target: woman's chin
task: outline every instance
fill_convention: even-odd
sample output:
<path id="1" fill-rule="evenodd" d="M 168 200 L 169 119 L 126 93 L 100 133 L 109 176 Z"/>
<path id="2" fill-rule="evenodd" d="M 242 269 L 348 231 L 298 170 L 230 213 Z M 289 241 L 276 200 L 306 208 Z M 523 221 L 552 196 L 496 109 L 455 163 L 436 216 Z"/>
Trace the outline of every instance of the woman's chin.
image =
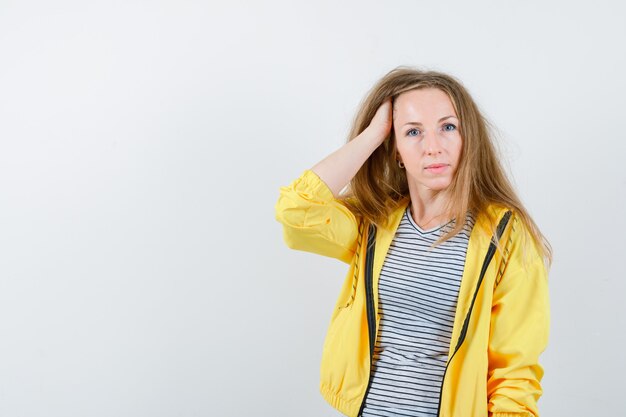
<path id="1" fill-rule="evenodd" d="M 448 189 L 451 183 L 451 181 L 443 179 L 439 180 L 441 181 L 433 181 L 417 182 L 416 185 L 420 188 L 424 188 L 434 192 L 439 192 L 444 191 Z"/>

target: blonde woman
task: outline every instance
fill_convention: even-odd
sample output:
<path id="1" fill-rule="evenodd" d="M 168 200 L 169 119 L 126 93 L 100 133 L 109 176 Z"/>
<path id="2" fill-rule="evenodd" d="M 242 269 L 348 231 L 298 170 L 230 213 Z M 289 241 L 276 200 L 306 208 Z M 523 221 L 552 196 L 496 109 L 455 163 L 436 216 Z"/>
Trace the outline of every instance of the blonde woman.
<path id="1" fill-rule="evenodd" d="M 339 259 L 350 266 L 334 310 L 324 343 L 320 373 L 320 392 L 331 405 L 347 416 L 523 417 L 539 415 L 537 402 L 542 393 L 543 367 L 537 362 L 548 341 L 549 325 L 548 269 L 552 258 L 550 246 L 510 185 L 494 149 L 486 121 L 462 84 L 449 74 L 402 67 L 390 71 L 372 88 L 358 112 L 347 143 L 280 190 L 275 217 L 283 225 L 284 239 L 288 247 Z"/>

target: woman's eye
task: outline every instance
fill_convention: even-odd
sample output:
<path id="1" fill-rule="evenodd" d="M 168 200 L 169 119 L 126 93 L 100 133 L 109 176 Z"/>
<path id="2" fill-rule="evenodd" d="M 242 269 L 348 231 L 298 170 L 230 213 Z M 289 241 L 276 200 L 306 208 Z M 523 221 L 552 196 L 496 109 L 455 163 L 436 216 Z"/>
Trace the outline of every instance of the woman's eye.
<path id="1" fill-rule="evenodd" d="M 419 129 L 413 128 L 407 131 L 407 136 L 415 136 L 419 135 Z"/>
<path id="2" fill-rule="evenodd" d="M 444 125 L 444 130 L 447 131 L 452 131 L 456 129 L 456 126 L 453 124 L 448 124 Z M 450 127 L 453 129 L 448 129 L 448 127 Z"/>

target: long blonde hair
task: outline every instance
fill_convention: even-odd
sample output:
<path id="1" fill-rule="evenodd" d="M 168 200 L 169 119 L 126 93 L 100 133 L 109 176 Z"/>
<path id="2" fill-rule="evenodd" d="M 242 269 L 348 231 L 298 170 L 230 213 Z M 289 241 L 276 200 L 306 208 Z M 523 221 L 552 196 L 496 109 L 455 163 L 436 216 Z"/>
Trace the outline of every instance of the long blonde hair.
<path id="1" fill-rule="evenodd" d="M 424 71 L 408 67 L 398 67 L 388 73 L 375 84 L 361 104 L 354 120 L 347 141 L 351 141 L 367 128 L 380 105 L 389 97 L 394 101 L 401 93 L 422 88 L 437 88 L 449 96 L 460 122 L 459 130 L 463 139 L 460 162 L 448 190 L 450 194 L 449 212 L 454 218 L 455 226 L 439 239 L 438 243 L 445 241 L 462 230 L 468 212 L 475 215 L 484 214 L 489 219 L 491 230 L 495 230 L 495 220 L 486 208 L 490 205 L 499 205 L 510 209 L 527 228 L 545 262 L 550 265 L 552 261 L 552 248 L 519 199 L 500 162 L 494 147 L 488 126 L 490 126 L 461 82 L 449 75 L 438 71 Z M 388 227 L 389 216 L 409 194 L 406 172 L 397 166 L 396 157 L 395 133 L 393 127 L 389 135 L 367 160 L 350 182 L 347 192 L 338 198 L 366 220 L 380 227 Z"/>

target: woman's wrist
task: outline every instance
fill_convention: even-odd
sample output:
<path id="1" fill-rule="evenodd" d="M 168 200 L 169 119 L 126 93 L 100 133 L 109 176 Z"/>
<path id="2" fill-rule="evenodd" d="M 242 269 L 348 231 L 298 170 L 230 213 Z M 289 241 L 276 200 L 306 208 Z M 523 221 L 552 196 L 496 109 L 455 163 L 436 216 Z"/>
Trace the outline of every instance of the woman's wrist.
<path id="1" fill-rule="evenodd" d="M 370 125 L 362 132 L 356 137 L 363 137 L 363 141 L 367 142 L 367 143 L 371 144 L 371 149 L 372 153 L 376 148 L 382 144 L 388 135 L 389 134 L 383 134 L 380 130 L 375 127 Z"/>

